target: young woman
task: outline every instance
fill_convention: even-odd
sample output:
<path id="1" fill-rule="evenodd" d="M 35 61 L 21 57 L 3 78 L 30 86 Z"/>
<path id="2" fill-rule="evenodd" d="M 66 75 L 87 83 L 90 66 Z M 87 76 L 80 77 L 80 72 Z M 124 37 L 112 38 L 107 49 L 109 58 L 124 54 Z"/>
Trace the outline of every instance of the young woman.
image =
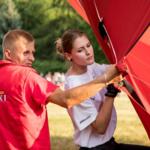
<path id="1" fill-rule="evenodd" d="M 113 136 L 116 126 L 117 119 L 116 118 L 116 112 L 114 106 L 114 99 L 119 91 L 113 84 L 109 84 L 101 90 L 94 96 L 83 102 L 67 110 L 73 123 L 75 132 L 74 135 L 74 140 L 75 144 L 79 145 L 81 150 L 146 150 L 150 149 L 150 147 L 135 145 L 121 144 L 117 144 L 114 139 Z M 112 79 L 119 74 L 115 66 L 116 65 L 97 64 L 94 59 L 93 48 L 90 41 L 85 33 L 78 30 L 67 30 L 62 36 L 61 38 L 56 41 L 56 47 L 59 52 L 64 55 L 65 58 L 69 61 L 71 65 L 66 74 L 65 89 L 69 89 L 86 83 L 92 80 L 98 76 L 104 76 L 105 80 L 108 81 Z"/>
<path id="2" fill-rule="evenodd" d="M 106 89 L 103 89 L 94 96 L 80 104 L 69 109 L 68 110 L 69 114 L 71 118 L 75 129 L 74 140 L 75 144 L 79 145 L 81 150 L 102 147 L 109 147 L 110 150 L 115 148 L 111 146 L 115 143 L 113 138 L 113 134 L 116 127 L 116 114 L 115 109 L 113 105 L 114 101 L 114 98 L 117 94 L 118 90 L 113 87 L 112 88 L 115 92 L 110 95 L 108 94 Z M 66 74 L 65 89 L 69 89 L 86 83 L 92 80 L 96 77 L 105 73 L 109 69 L 114 68 L 114 65 L 106 65 L 102 64 L 102 65 L 95 63 L 94 58 L 93 48 L 86 34 L 78 30 L 68 30 L 63 34 L 62 38 L 56 41 L 56 46 L 59 52 L 63 54 L 66 59 L 70 61 L 71 65 L 69 69 Z"/>

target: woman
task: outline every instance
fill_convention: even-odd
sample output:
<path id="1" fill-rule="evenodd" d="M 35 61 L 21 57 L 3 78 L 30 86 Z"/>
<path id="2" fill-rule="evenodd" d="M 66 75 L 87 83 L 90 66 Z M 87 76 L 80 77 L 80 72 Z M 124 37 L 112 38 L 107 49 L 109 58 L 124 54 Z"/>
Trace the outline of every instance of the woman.
<path id="1" fill-rule="evenodd" d="M 110 150 L 115 148 L 115 144 L 113 136 L 116 126 L 116 113 L 115 109 L 113 105 L 115 97 L 119 91 L 111 83 L 107 88 L 100 91 L 94 96 L 80 104 L 69 109 L 68 110 L 69 114 L 71 118 L 75 129 L 74 140 L 75 144 L 80 145 L 80 150 L 89 149 L 93 149 L 97 148 L 98 149 L 104 147 Z M 63 34 L 62 38 L 56 41 L 56 46 L 58 51 L 65 56 L 65 58 L 71 62 L 71 65 L 66 74 L 65 88 L 68 89 L 75 87 L 88 82 L 92 80 L 96 77 L 105 73 L 109 69 L 115 69 L 114 65 L 100 65 L 94 62 L 94 57 L 93 48 L 86 34 L 78 30 L 68 30 Z M 116 74 L 117 76 L 117 69 Z M 107 76 L 104 77 L 107 78 Z"/>
<path id="2" fill-rule="evenodd" d="M 119 91 L 113 84 L 109 84 L 94 96 L 78 105 L 74 106 L 67 110 L 73 123 L 75 132 L 74 136 L 74 140 L 75 144 L 79 145 L 81 150 L 139 150 L 149 150 L 150 147 L 135 145 L 124 144 L 120 144 L 116 143 L 113 137 L 114 132 L 116 127 L 116 112 L 114 106 L 114 99 Z M 94 58 L 93 48 L 86 34 L 78 30 L 67 30 L 62 36 L 61 38 L 56 41 L 56 47 L 59 52 L 64 55 L 65 58 L 69 61 L 71 65 L 66 74 L 65 88 L 68 89 L 81 85 L 90 81 L 96 77 L 101 76 L 106 82 L 109 81 L 119 74 L 117 69 L 116 69 L 115 65 L 106 65 L 102 64 L 102 65 L 95 63 Z"/>

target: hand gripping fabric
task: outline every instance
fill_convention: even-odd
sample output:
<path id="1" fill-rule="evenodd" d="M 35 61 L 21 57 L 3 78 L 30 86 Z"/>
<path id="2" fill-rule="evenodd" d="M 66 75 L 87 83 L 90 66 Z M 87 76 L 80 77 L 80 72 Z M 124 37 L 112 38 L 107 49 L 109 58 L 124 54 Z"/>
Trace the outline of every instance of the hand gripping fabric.
<path id="1" fill-rule="evenodd" d="M 108 84 L 106 88 L 107 89 L 107 93 L 106 91 L 105 96 L 112 97 L 116 97 L 116 95 L 119 94 L 117 93 L 121 91 L 119 89 L 115 87 L 113 83 L 110 84 Z"/>

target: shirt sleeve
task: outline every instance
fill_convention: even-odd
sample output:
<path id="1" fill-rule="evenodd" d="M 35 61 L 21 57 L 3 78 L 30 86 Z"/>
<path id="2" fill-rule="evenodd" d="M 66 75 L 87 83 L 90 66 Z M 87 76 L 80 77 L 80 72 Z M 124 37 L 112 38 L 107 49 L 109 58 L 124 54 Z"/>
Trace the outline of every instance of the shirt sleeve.
<path id="1" fill-rule="evenodd" d="M 101 64 L 95 63 L 90 66 L 92 70 L 95 75 L 96 76 L 101 75 L 106 72 L 107 68 L 111 65 L 107 64 Z"/>
<path id="2" fill-rule="evenodd" d="M 50 82 L 45 79 L 35 72 L 30 72 L 26 81 L 26 85 L 25 87 L 27 94 L 28 97 L 32 98 L 32 100 L 40 104 L 46 104 L 46 101 L 49 95 L 59 87 Z"/>

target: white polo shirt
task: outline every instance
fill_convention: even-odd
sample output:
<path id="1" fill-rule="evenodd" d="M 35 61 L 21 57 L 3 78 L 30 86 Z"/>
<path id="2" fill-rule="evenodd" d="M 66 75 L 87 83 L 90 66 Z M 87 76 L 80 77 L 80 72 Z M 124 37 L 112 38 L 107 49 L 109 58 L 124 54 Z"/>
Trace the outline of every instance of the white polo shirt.
<path id="1" fill-rule="evenodd" d="M 98 112 L 100 106 L 104 100 L 104 95 L 106 91 L 106 89 L 103 89 L 100 91 L 94 96 L 85 101 L 78 105 L 74 106 L 68 110 L 68 112 L 73 123 L 74 127 L 74 140 L 75 144 L 76 144 L 83 147 L 90 147 L 88 148 L 94 147 L 98 145 L 100 145 L 110 140 L 112 137 L 114 133 L 116 126 L 116 113 L 115 108 L 113 108 L 112 113 L 111 119 L 109 123 L 108 127 L 105 133 L 106 134 L 100 134 L 95 131 L 91 126 L 91 123 L 96 119 Z M 96 63 L 93 64 L 88 66 L 87 72 L 83 74 L 79 75 L 74 75 L 66 76 L 65 87 L 65 89 L 67 89 L 75 87 L 83 84 L 88 82 L 92 80 L 97 76 L 104 73 L 108 65 L 100 65 Z"/>

